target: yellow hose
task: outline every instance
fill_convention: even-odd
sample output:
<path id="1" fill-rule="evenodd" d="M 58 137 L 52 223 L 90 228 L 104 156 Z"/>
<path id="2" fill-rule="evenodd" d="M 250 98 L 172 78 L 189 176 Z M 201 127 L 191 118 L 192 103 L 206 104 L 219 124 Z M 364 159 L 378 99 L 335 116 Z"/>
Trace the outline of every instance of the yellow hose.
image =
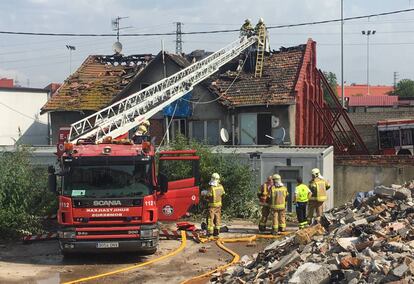
<path id="1" fill-rule="evenodd" d="M 186 235 L 185 231 L 181 231 L 181 243 L 179 247 L 175 250 L 169 253 L 158 258 L 153 259 L 146 262 L 135 264 L 135 265 L 123 268 L 113 271 L 107 272 L 105 273 L 79 279 L 67 282 L 62 283 L 65 284 L 70 284 L 89 281 L 108 276 L 124 272 L 155 263 L 175 255 L 180 252 L 185 248 L 186 244 Z"/>
<path id="2" fill-rule="evenodd" d="M 261 238 L 262 239 L 278 239 L 290 233 L 288 233 L 281 235 L 277 236 L 271 235 L 255 235 L 247 237 L 239 238 L 220 238 L 216 240 L 216 245 L 233 256 L 233 258 L 231 262 L 224 265 L 220 266 L 215 269 L 187 280 L 180 283 L 182 284 L 186 284 L 190 283 L 195 280 L 206 278 L 210 276 L 214 273 L 225 270 L 230 266 L 236 263 L 240 260 L 240 256 L 236 253 L 228 248 L 224 246 L 224 243 L 248 242 L 251 242 Z M 203 238 L 205 239 L 200 239 L 201 243 L 205 243 L 213 238 Z"/>

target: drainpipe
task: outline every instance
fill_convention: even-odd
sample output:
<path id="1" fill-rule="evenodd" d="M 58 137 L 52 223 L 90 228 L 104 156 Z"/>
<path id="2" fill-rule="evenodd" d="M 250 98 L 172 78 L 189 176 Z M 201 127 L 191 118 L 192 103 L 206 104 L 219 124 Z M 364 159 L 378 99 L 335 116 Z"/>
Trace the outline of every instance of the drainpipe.
<path id="1" fill-rule="evenodd" d="M 234 147 L 235 143 L 235 116 L 233 113 L 231 118 L 232 122 L 232 144 Z"/>

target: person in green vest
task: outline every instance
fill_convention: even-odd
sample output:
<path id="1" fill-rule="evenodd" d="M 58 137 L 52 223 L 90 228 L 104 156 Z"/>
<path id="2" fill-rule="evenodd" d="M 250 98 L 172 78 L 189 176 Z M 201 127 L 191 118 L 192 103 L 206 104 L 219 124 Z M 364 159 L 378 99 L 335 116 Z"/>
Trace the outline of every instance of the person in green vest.
<path id="1" fill-rule="evenodd" d="M 281 177 L 278 173 L 273 176 L 274 185 L 271 189 L 270 193 L 269 204 L 271 212 L 271 215 L 273 219 L 272 224 L 272 234 L 275 235 L 279 232 L 284 232 L 286 228 L 286 199 L 288 195 L 287 189 L 282 182 Z"/>
<path id="2" fill-rule="evenodd" d="M 209 183 L 209 187 L 206 193 L 206 195 L 208 202 L 208 210 L 207 227 L 208 235 L 218 236 L 220 231 L 221 223 L 221 215 L 222 201 L 222 197 L 225 193 L 223 186 L 220 183 L 220 175 L 217 173 L 212 173 L 211 179 Z"/>
<path id="3" fill-rule="evenodd" d="M 308 187 L 307 185 L 303 184 L 303 180 L 302 177 L 297 177 L 297 185 L 295 189 L 295 194 L 296 212 L 298 220 L 299 229 L 301 229 L 308 225 L 306 213 L 307 213 L 307 206 L 308 202 L 312 195 L 311 191 Z"/>

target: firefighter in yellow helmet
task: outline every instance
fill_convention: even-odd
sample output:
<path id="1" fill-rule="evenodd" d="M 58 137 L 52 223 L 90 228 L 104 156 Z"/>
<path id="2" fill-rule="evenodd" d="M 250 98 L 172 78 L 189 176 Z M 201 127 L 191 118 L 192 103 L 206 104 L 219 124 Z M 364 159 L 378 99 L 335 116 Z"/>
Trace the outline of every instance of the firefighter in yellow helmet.
<path id="1" fill-rule="evenodd" d="M 207 230 L 209 235 L 213 234 L 214 236 L 218 236 L 220 231 L 221 223 L 221 217 L 222 197 L 225 193 L 223 186 L 220 183 L 220 177 L 218 173 L 212 173 L 211 179 L 209 183 L 209 187 L 206 193 L 206 195 L 208 202 L 208 211 L 207 226 Z"/>
<path id="2" fill-rule="evenodd" d="M 323 205 L 327 198 L 327 191 L 330 187 L 330 184 L 321 176 L 319 168 L 314 168 L 311 173 L 312 175 L 312 179 L 309 184 L 309 187 L 311 191 L 312 195 L 309 202 L 308 215 L 308 220 L 311 224 L 315 210 L 316 212 L 316 220 L 318 223 L 323 212 Z"/>
<path id="3" fill-rule="evenodd" d="M 283 184 L 280 175 L 276 174 L 273 177 L 274 184 L 270 191 L 269 206 L 270 204 L 271 215 L 273 219 L 272 226 L 272 234 L 277 234 L 279 230 L 279 232 L 284 232 L 286 228 L 286 199 L 288 195 L 287 188 Z"/>
<path id="4" fill-rule="evenodd" d="M 308 225 L 307 218 L 306 213 L 307 215 L 307 207 L 309 199 L 312 195 L 311 191 L 310 190 L 307 185 L 303 184 L 303 182 L 302 177 L 297 177 L 297 185 L 295 189 L 295 196 L 296 212 L 298 220 L 299 229 L 301 229 Z"/>
<path id="5" fill-rule="evenodd" d="M 138 127 L 138 128 L 134 134 L 134 135 L 133 139 L 135 144 L 139 144 L 142 143 L 143 139 L 142 135 L 143 136 L 145 136 L 149 134 L 149 129 L 150 123 L 148 120 L 144 120 Z"/>
<path id="6" fill-rule="evenodd" d="M 240 37 L 247 36 L 249 37 L 250 36 L 254 33 L 253 32 L 254 29 L 251 23 L 251 21 L 250 19 L 246 19 L 244 23 L 240 29 Z"/>
<path id="7" fill-rule="evenodd" d="M 273 181 L 272 176 L 269 176 L 264 184 L 259 187 L 259 190 L 257 195 L 259 199 L 259 203 L 262 207 L 261 214 L 261 218 L 259 222 L 259 231 L 265 231 L 266 229 L 266 224 L 270 213 L 270 209 L 268 201 L 270 194 L 271 189 L 273 186 Z"/>

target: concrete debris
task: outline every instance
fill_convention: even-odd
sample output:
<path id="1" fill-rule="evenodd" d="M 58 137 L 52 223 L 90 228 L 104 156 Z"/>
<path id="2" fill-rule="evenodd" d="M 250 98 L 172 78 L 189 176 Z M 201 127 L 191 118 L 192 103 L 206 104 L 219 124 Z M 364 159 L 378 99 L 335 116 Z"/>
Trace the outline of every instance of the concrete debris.
<path id="1" fill-rule="evenodd" d="M 250 258 L 244 256 L 238 266 L 229 269 L 218 276 L 212 278 L 210 283 L 352 283 L 414 283 L 414 180 L 404 185 L 378 186 L 374 189 L 373 194 L 361 194 L 364 198 L 353 204 L 349 203 L 324 213 L 320 224 L 300 230 L 294 234 L 272 243 L 262 251 Z"/>

